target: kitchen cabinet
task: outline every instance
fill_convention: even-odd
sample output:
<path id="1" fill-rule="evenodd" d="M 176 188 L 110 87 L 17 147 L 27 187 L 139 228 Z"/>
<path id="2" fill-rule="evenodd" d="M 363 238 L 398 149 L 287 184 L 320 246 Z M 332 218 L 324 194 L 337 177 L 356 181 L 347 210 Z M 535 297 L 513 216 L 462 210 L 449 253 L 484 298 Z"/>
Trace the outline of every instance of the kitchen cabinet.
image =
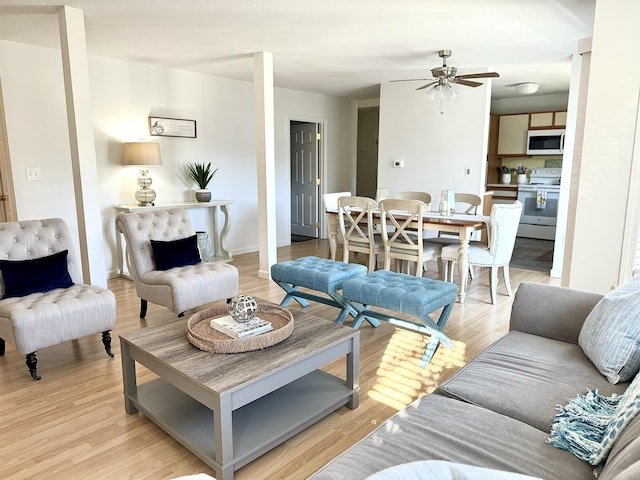
<path id="1" fill-rule="evenodd" d="M 526 149 L 527 132 L 529 125 L 529 114 L 517 114 L 515 115 L 501 115 L 499 119 L 499 127 L 497 155 L 525 155 Z"/>
<path id="2" fill-rule="evenodd" d="M 541 129 L 564 128 L 566 125 L 566 118 L 567 114 L 566 110 L 561 112 L 545 112 L 531 113 L 530 116 L 529 128 L 534 129 L 540 128 Z"/>

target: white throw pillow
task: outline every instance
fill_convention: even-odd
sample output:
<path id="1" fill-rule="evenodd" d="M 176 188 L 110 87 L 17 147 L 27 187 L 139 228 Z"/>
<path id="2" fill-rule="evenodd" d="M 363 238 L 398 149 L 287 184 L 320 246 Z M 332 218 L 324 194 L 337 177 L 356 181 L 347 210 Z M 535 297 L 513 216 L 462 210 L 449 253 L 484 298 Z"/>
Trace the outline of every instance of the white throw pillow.
<path id="1" fill-rule="evenodd" d="M 388 468 L 367 477 L 367 480 L 489 480 L 539 480 L 539 478 L 515 473 L 496 470 L 480 467 L 444 461 L 429 460 L 427 461 L 419 461 L 403 464 Z"/>
<path id="2" fill-rule="evenodd" d="M 584 323 L 579 336 L 578 343 L 586 355 L 604 376 L 612 383 L 624 382 L 633 379 L 640 369 L 640 275 L 626 284 L 606 294 L 590 313 Z"/>

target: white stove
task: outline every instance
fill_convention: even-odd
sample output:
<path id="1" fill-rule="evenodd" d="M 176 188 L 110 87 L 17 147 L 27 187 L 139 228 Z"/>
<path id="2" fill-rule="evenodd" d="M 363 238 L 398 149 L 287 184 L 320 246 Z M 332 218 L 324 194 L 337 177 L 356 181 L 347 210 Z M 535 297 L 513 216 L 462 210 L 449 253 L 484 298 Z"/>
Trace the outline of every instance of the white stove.
<path id="1" fill-rule="evenodd" d="M 518 190 L 529 191 L 535 191 L 539 188 L 542 188 L 546 190 L 560 192 L 560 184 L 562 168 L 552 168 L 546 167 L 544 168 L 531 169 L 530 173 L 529 182 L 528 184 L 521 184 L 518 186 Z"/>
<path id="2" fill-rule="evenodd" d="M 517 235 L 521 237 L 555 240 L 555 235 L 560 188 L 561 168 L 554 168 L 544 167 L 530 170 L 529 184 L 519 184 L 518 189 L 518 199 L 523 205 L 523 210 Z"/>

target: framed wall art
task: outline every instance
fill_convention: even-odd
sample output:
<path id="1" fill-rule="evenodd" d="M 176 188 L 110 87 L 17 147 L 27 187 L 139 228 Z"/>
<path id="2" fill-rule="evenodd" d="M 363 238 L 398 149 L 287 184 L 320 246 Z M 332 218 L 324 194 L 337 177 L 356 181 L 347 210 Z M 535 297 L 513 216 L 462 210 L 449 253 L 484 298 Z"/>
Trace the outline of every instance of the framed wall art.
<path id="1" fill-rule="evenodd" d="M 184 137 L 187 138 L 196 138 L 196 121 L 192 120 L 158 117 L 153 117 L 149 116 L 149 130 L 151 136 Z"/>

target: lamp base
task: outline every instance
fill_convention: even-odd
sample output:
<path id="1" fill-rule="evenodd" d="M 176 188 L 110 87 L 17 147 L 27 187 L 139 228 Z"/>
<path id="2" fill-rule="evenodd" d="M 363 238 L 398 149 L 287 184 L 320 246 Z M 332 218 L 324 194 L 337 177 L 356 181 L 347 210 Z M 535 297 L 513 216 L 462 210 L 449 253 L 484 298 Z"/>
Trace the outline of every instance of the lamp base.
<path id="1" fill-rule="evenodd" d="M 140 175 L 137 180 L 137 182 L 140 187 L 135 193 L 135 197 L 138 202 L 138 206 L 153 206 L 156 198 L 156 192 L 149 186 L 152 184 L 152 180 L 148 173 L 148 168 L 140 167 Z"/>

